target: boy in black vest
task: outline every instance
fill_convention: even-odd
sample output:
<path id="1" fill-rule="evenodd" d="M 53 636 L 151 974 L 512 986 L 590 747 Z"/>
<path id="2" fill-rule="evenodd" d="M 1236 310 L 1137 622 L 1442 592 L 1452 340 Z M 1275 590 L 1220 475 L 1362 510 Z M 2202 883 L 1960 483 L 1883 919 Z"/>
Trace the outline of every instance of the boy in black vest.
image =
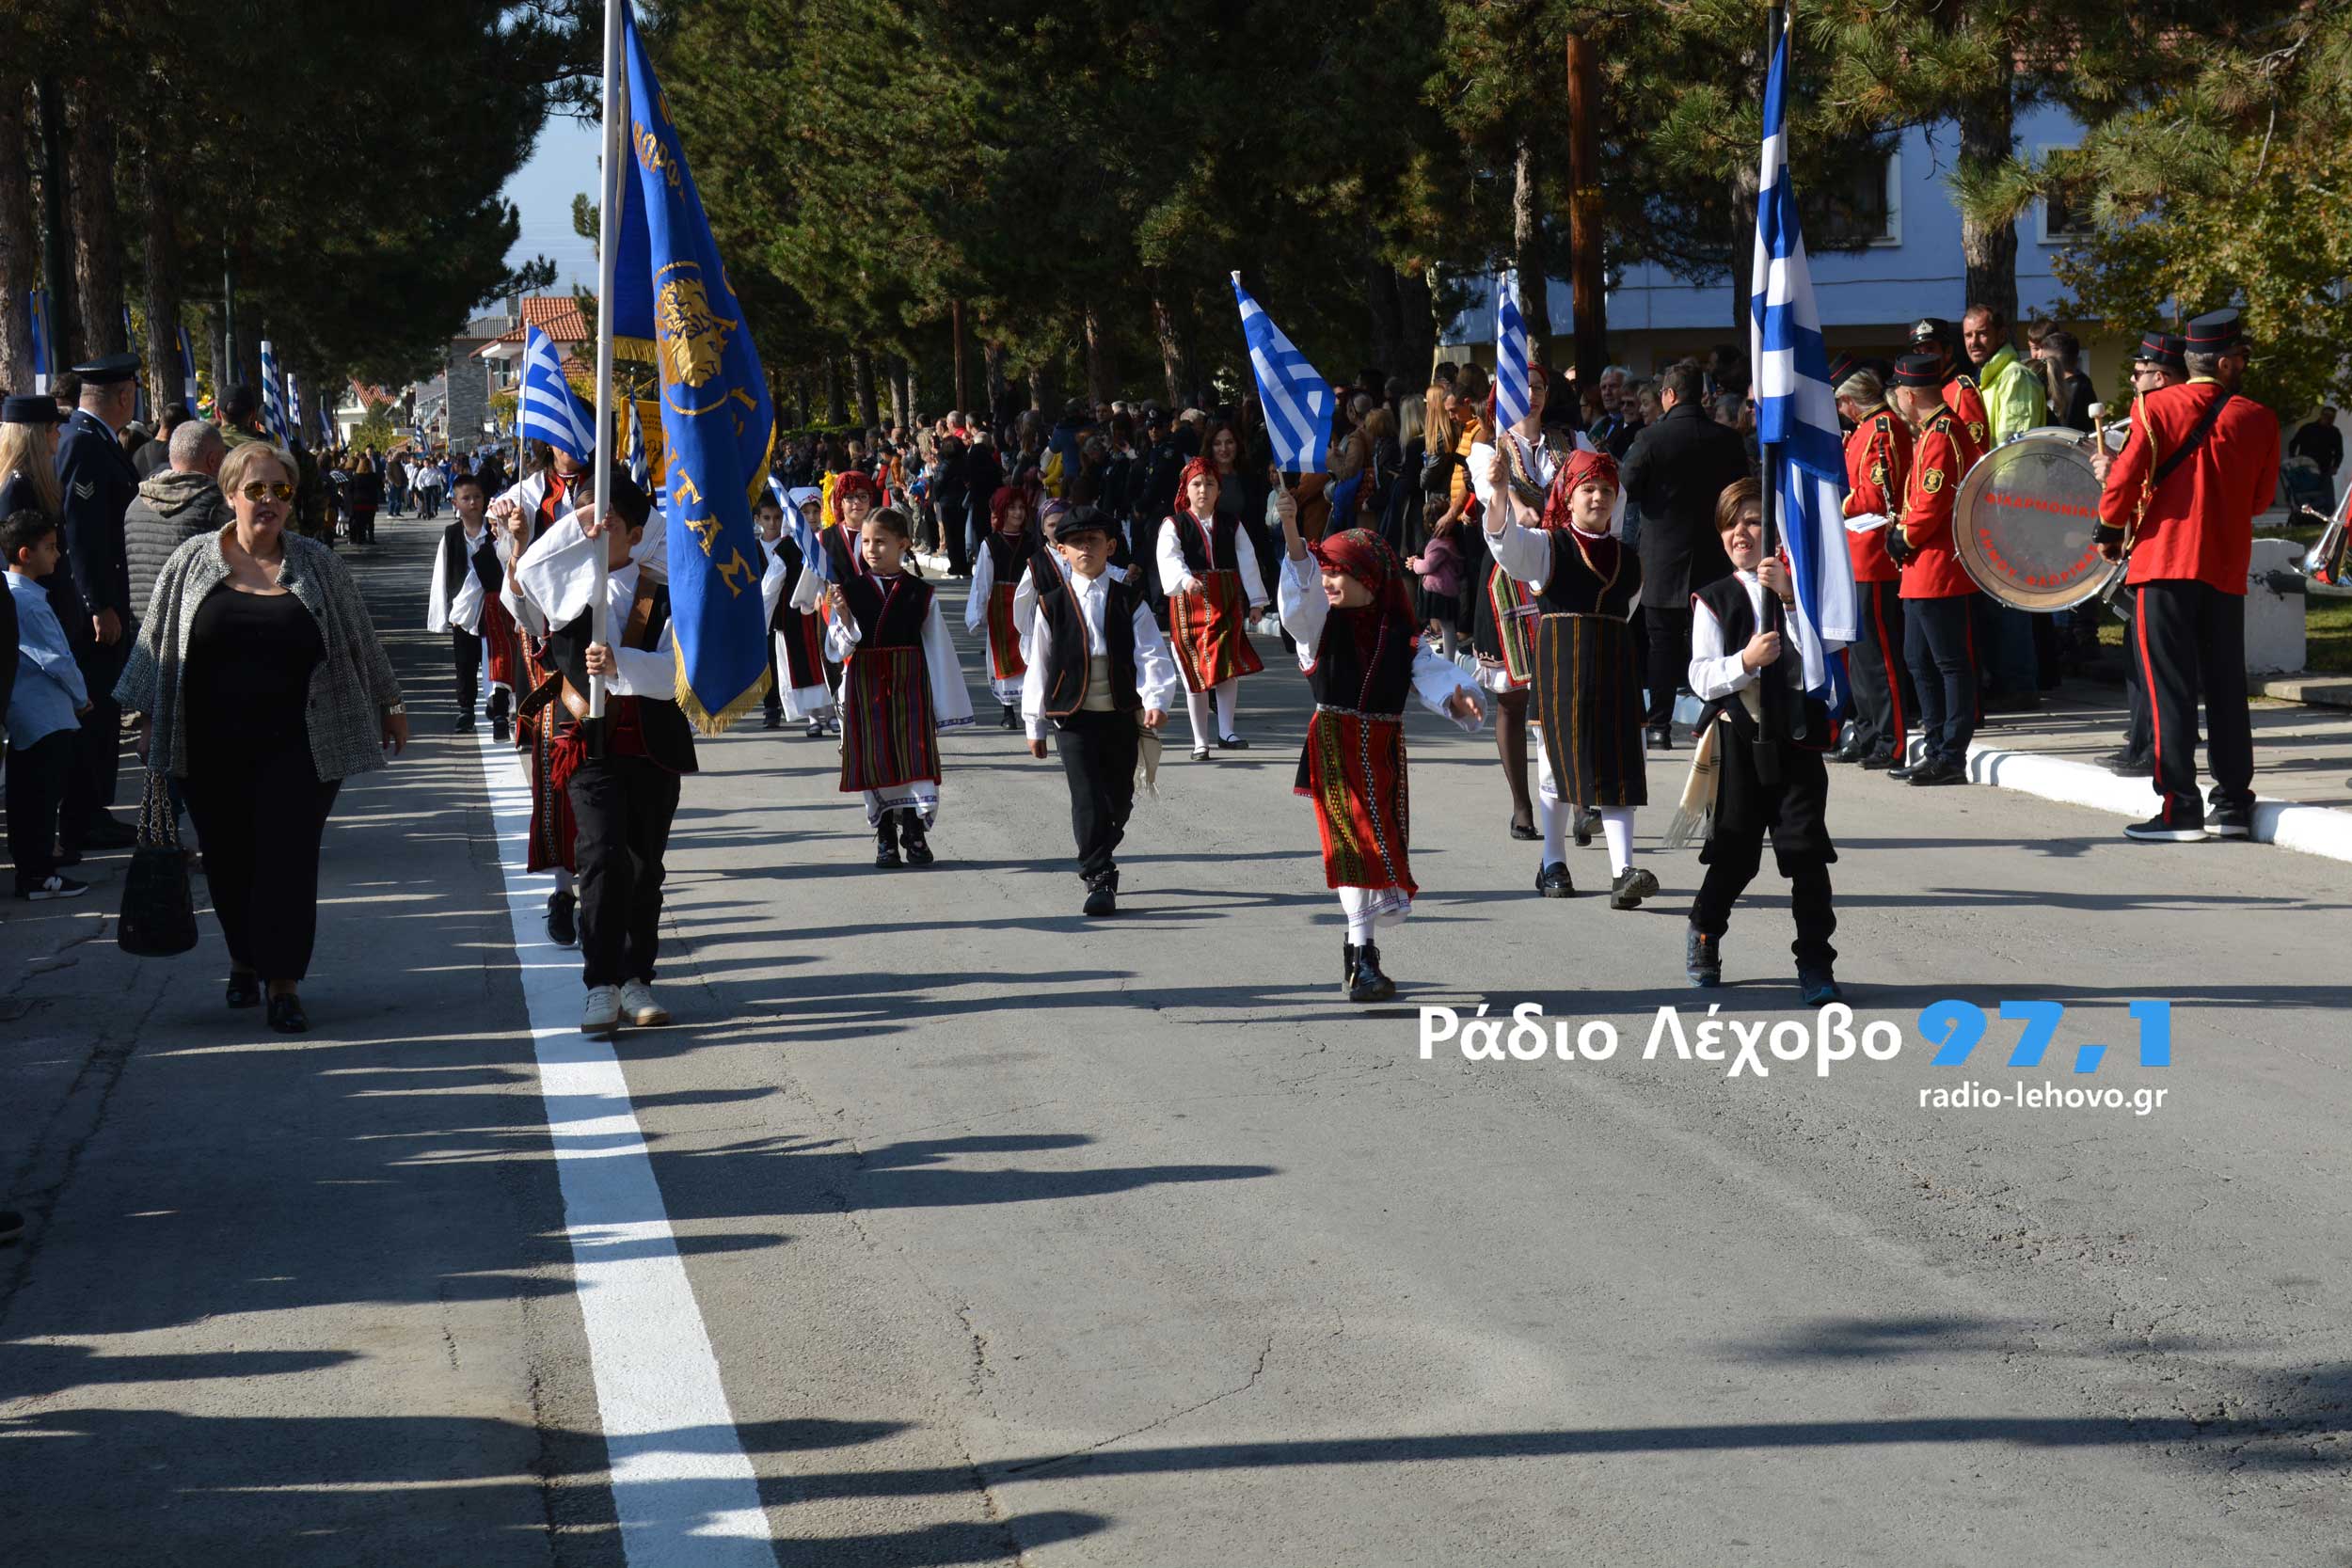
<path id="1" fill-rule="evenodd" d="M 651 511 L 649 499 L 624 473 L 614 472 L 608 513 L 592 524 L 586 509 L 567 515 L 538 538 L 513 569 L 516 588 L 548 620 L 547 662 L 559 673 L 549 698 L 559 710 L 551 778 L 564 789 L 575 817 L 580 940 L 587 994 L 581 1028 L 584 1034 L 611 1034 L 624 1020 L 638 1026 L 664 1023 L 669 1016 L 649 989 L 656 959 L 666 847 L 684 775 L 698 770 L 691 727 L 675 700 L 675 663 L 666 582 L 633 558 Z M 607 641 L 595 641 L 591 608 L 594 551 L 604 548 L 609 564 Z M 601 719 L 587 718 L 590 676 L 604 676 L 607 710 Z"/>
<path id="2" fill-rule="evenodd" d="M 453 730 L 463 733 L 474 729 L 476 705 L 484 671 L 485 639 L 492 646 L 491 689 L 486 709 L 497 742 L 507 742 L 510 689 L 501 673 L 511 679 L 511 652 L 504 645 L 511 638 L 511 625 L 499 599 L 504 572 L 494 531 L 485 522 L 488 493 L 479 477 L 459 475 L 452 495 L 456 519 L 446 527 L 437 554 L 428 600 L 427 631 L 451 634 L 458 711 Z"/>
<path id="3" fill-rule="evenodd" d="M 1793 948 L 1804 1006 L 1817 1008 L 1842 1000 L 1834 974 L 1836 921 L 1828 866 L 1837 858 L 1825 823 L 1827 771 L 1822 756 L 1837 739 L 1824 705 L 1804 692 L 1802 664 L 1792 641 L 1764 627 L 1764 594 L 1769 591 L 1788 607 L 1795 599 L 1786 562 L 1761 559 L 1761 490 L 1755 480 L 1740 480 L 1724 489 L 1717 507 L 1717 529 L 1735 573 L 1694 593 L 1690 688 L 1707 704 L 1697 729 L 1709 739 L 1715 776 L 1711 830 L 1699 857 L 1708 869 L 1690 915 L 1685 968 L 1694 986 L 1721 984 L 1721 944 L 1735 902 L 1759 868 L 1764 836 L 1770 833 L 1779 869 L 1788 878 L 1797 934 Z M 1782 681 L 1789 721 L 1802 717 L 1803 737 L 1779 741 L 1773 768 L 1758 768 L 1760 681 Z"/>
<path id="4" fill-rule="evenodd" d="M 1038 548 L 1016 591 L 1012 625 L 1021 630 L 1027 657 L 1021 705 L 1032 756 L 1044 758 L 1049 720 L 1071 793 L 1073 829 L 1087 893 L 1083 913 L 1095 918 L 1115 913 L 1118 875 L 1114 856 L 1132 809 L 1142 731 L 1161 730 L 1180 685 L 1175 666 L 1135 573 L 1109 564 L 1118 540 L 1114 523 L 1093 504 L 1064 512 L 1054 520 L 1052 546 Z"/>

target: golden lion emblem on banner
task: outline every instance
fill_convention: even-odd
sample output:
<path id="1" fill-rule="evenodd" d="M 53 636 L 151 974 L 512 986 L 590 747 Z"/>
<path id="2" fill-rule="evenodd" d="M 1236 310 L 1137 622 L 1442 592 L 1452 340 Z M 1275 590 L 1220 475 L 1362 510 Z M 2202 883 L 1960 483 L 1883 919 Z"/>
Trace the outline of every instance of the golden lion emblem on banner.
<path id="1" fill-rule="evenodd" d="M 661 283 L 656 301 L 656 321 L 660 353 L 666 380 L 698 388 L 720 372 L 728 337 L 738 325 L 713 311 L 702 282 L 696 277 L 675 277 Z"/>

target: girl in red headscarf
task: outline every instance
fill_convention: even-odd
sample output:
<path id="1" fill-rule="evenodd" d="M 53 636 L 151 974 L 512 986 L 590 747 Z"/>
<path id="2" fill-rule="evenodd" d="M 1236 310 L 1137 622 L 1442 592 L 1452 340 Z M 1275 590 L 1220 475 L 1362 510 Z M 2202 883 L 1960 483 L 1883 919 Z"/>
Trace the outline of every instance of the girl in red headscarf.
<path id="1" fill-rule="evenodd" d="M 1485 712 L 1475 687 L 1451 662 L 1417 642 L 1418 626 L 1401 562 L 1378 533 L 1355 528 L 1307 546 L 1298 531 L 1296 499 L 1285 488 L 1274 498 L 1287 548 L 1279 580 L 1279 611 L 1315 700 L 1295 786 L 1315 803 L 1328 886 L 1336 890 L 1347 923 L 1343 986 L 1352 1002 L 1379 1002 L 1393 996 L 1396 984 L 1381 971 L 1375 931 L 1405 920 L 1418 888 L 1409 868 L 1406 767 L 1402 715 L 1408 695 L 1474 732 Z"/>
<path id="2" fill-rule="evenodd" d="M 1024 491 L 1005 485 L 994 492 L 990 503 L 992 527 L 976 560 L 965 611 L 966 633 L 976 633 L 986 626 L 991 687 L 1003 710 L 1001 727 L 1011 731 L 1021 728 L 1020 705 L 1026 669 L 1013 610 L 1014 593 L 1041 537 L 1030 526 L 1029 499 Z"/>
<path id="3" fill-rule="evenodd" d="M 1495 734 L 1513 808 L 1507 831 L 1514 839 L 1538 839 L 1535 804 L 1530 791 L 1527 749 L 1536 610 L 1534 592 L 1506 574 L 1488 558 L 1481 580 L 1475 583 L 1471 641 L 1479 663 L 1479 686 L 1495 696 Z M 1508 428 L 1497 430 L 1491 392 L 1485 425 L 1494 437 L 1472 445 L 1468 462 L 1477 499 L 1489 516 L 1499 508 L 1492 470 L 1500 453 L 1506 483 L 1523 503 L 1539 506 L 1560 467 L 1571 454 L 1571 449 L 1556 435 L 1542 428 L 1549 392 L 1549 373 L 1540 363 L 1529 366 L 1527 416 Z M 1575 826 L 1579 844 L 1590 841 L 1581 820 Z"/>
<path id="4" fill-rule="evenodd" d="M 1263 668 L 1248 639 L 1248 621 L 1263 610 L 1267 598 L 1259 563 L 1238 515 L 1219 507 L 1220 479 L 1213 460 L 1198 457 L 1182 471 L 1174 514 L 1162 523 L 1156 553 L 1161 580 L 1168 594 L 1170 639 L 1186 690 L 1195 761 L 1207 759 L 1213 732 L 1220 749 L 1246 749 L 1248 743 L 1234 733 L 1239 679 Z M 1211 730 L 1211 696 L 1215 698 L 1215 731 Z"/>
<path id="5" fill-rule="evenodd" d="M 1539 724 L 1544 845 L 1535 888 L 1546 897 L 1574 896 L 1563 842 L 1566 813 L 1598 809 L 1613 869 L 1612 908 L 1629 911 L 1660 890 L 1654 874 L 1632 865 L 1633 811 L 1646 801 L 1641 658 L 1627 624 L 1639 595 L 1640 560 L 1622 541 L 1622 495 L 1615 460 L 1604 452 L 1580 450 L 1561 464 L 1547 492 L 1539 518 L 1510 484 L 1499 453 L 1489 473 L 1500 504 L 1486 516 L 1486 541 L 1500 569 L 1534 594 L 1532 684 L 1534 715 Z"/>

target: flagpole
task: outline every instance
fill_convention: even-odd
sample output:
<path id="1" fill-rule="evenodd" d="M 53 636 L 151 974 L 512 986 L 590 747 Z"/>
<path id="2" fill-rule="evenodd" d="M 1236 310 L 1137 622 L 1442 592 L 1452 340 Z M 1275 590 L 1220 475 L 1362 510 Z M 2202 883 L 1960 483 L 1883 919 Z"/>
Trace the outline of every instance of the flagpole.
<path id="1" fill-rule="evenodd" d="M 622 8 L 631 0 L 606 0 L 602 99 L 602 139 L 596 401 L 597 437 L 595 454 L 594 503 L 599 522 L 608 515 L 612 492 L 612 443 L 607 434 L 612 428 L 614 369 L 613 317 L 617 267 L 618 182 L 622 175 L 622 128 L 625 118 L 625 92 L 621 80 Z M 595 590 L 592 605 L 593 639 L 599 644 L 610 645 L 608 591 L 610 569 L 608 548 L 596 551 Z M 590 718 L 601 720 L 605 711 L 605 680 L 592 673 L 589 697 Z"/>
<path id="2" fill-rule="evenodd" d="M 1758 682 L 1759 713 L 1755 759 L 1759 781 L 1776 784 L 1781 774 L 1780 746 L 1789 730 L 1786 701 L 1786 685 L 1776 665 L 1772 677 Z M 1787 466 L 1786 443 L 1776 443 L 1762 451 L 1760 565 L 1776 558 L 1780 547 L 1779 484 Z M 1761 630 L 1784 634 L 1783 659 L 1798 653 L 1787 634 L 1782 604 L 1776 593 L 1763 594 Z M 1777 0 L 1768 8 L 1767 78 L 1779 57 L 1786 26 L 1785 8 Z M 1776 451 L 1782 461 L 1775 467 Z"/>

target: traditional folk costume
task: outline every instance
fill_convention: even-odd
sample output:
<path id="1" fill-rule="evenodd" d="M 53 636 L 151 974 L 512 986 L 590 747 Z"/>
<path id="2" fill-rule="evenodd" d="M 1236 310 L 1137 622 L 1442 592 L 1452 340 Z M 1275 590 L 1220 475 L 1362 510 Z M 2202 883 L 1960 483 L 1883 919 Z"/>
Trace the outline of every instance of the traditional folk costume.
<path id="1" fill-rule="evenodd" d="M 877 865 L 898 865 L 901 842 L 910 863 L 928 865 L 933 859 L 925 832 L 937 816 L 941 771 L 938 731 L 972 723 L 973 714 L 957 655 L 931 585 L 908 574 L 848 573 L 836 579 L 850 613 L 830 620 L 827 652 L 844 665 L 840 692 L 843 731 L 841 791 L 863 794 L 868 822 L 877 834 Z"/>
<path id="2" fill-rule="evenodd" d="M 1456 666 L 1417 642 L 1418 626 L 1400 559 L 1378 534 L 1359 528 L 1316 542 L 1304 561 L 1284 557 L 1279 585 L 1279 609 L 1315 701 L 1294 787 L 1315 804 L 1328 887 L 1336 890 L 1347 923 L 1343 980 L 1352 1001 L 1384 1001 L 1396 988 L 1380 970 L 1375 930 L 1406 920 L 1418 889 L 1408 863 L 1409 812 L 1403 712 L 1408 695 L 1442 716 L 1454 694 L 1477 689 Z M 1353 610 L 1333 610 L 1320 581 L 1322 570 L 1344 573 L 1372 592 L 1372 604 Z M 1474 733 L 1481 721 L 1454 721 Z"/>
<path id="3" fill-rule="evenodd" d="M 511 569 L 501 588 L 501 601 L 515 627 L 513 663 L 518 681 L 514 741 L 521 756 L 532 800 L 526 840 L 526 870 L 531 873 L 553 872 L 556 883 L 546 912 L 549 936 L 558 945 L 572 946 L 577 940 L 574 887 L 576 826 L 566 791 L 550 780 L 556 721 L 550 712 L 561 676 L 546 657 L 545 639 L 549 628 L 536 611 L 528 610 L 516 592 Z M 515 502 L 531 520 L 534 543 L 587 499 L 588 476 L 580 472 L 565 477 L 548 467 L 527 476 L 497 499 Z"/>
<path id="4" fill-rule="evenodd" d="M 1257 555 L 1238 516 L 1220 509 L 1205 521 L 1190 513 L 1189 487 L 1195 476 L 1219 477 L 1210 459 L 1195 458 L 1179 478 L 1176 510 L 1161 525 L 1156 553 L 1161 583 L 1168 592 L 1170 637 L 1186 692 L 1196 759 L 1205 757 L 1212 741 L 1223 750 L 1247 748 L 1234 730 L 1239 680 L 1264 668 L 1249 640 L 1248 622 L 1263 610 L 1266 596 Z M 1188 581 L 1197 585 L 1193 592 L 1182 591 Z"/>
<path id="5" fill-rule="evenodd" d="M 691 727 L 675 700 L 675 657 L 666 585 L 650 562 L 652 539 L 640 546 L 639 558 L 611 571 L 607 586 L 608 641 L 617 666 L 606 678 L 606 711 L 602 720 L 589 720 L 586 652 L 592 641 L 596 562 L 608 540 L 585 535 L 575 516 L 565 515 L 533 541 L 509 575 L 524 616 L 547 626 L 542 656 L 557 673 L 544 712 L 552 737 L 550 777 L 570 801 L 576 821 L 582 979 L 591 991 L 587 1029 L 597 1025 L 598 991 L 614 989 L 605 1005 L 638 1023 L 667 1022 L 646 988 L 655 974 L 665 852 L 684 775 L 698 770 Z M 651 512 L 650 500 L 622 473 L 612 478 L 612 510 L 640 528 Z"/>
<path id="6" fill-rule="evenodd" d="M 471 730 L 481 684 L 486 679 L 490 689 L 487 709 L 497 740 L 506 741 L 517 657 L 513 620 L 499 599 L 505 571 L 498 534 L 485 525 L 479 533 L 466 536 L 461 520 L 448 524 L 437 553 L 427 604 L 426 630 L 451 637 L 459 717 L 455 729 Z"/>
<path id="7" fill-rule="evenodd" d="M 1538 612 L 1534 591 L 1512 578 L 1489 558 L 1477 592 L 1471 642 L 1479 662 L 1478 686 L 1495 698 L 1495 721 L 1498 749 L 1514 809 L 1509 831 L 1516 839 L 1539 837 L 1536 809 L 1530 797 L 1527 754 L 1530 694 L 1534 665 L 1534 633 Z M 1502 444 L 1511 496 L 1529 512 L 1537 514 L 1569 449 L 1549 432 L 1532 440 L 1514 428 L 1502 433 Z M 1488 477 L 1494 447 L 1474 444 L 1469 461 L 1476 495 L 1486 515 L 1493 515 L 1501 504 Z M 1557 795 L 1547 797 L 1542 809 L 1550 817 L 1560 815 Z M 1589 841 L 1589 832 L 1581 816 L 1574 826 L 1580 845 Z"/>
<path id="8" fill-rule="evenodd" d="M 1856 711 L 1839 757 L 1875 770 L 1905 760 L 1910 717 L 1917 711 L 1915 692 L 1905 652 L 1900 567 L 1887 549 L 1887 531 L 1903 512 L 1914 443 L 1908 425 L 1883 404 L 1866 412 L 1845 444 L 1849 494 L 1844 507 L 1849 552 L 1857 594 L 1858 638 L 1846 656 Z"/>
<path id="9" fill-rule="evenodd" d="M 991 690 L 1003 708 L 1003 728 L 1019 727 L 1026 668 L 1022 649 L 1026 628 L 1015 616 L 1015 591 L 1041 536 L 1025 523 L 1020 531 L 1008 533 L 1004 525 L 1013 504 L 1025 504 L 1022 493 L 1008 486 L 997 489 L 990 503 L 992 528 L 975 562 L 965 611 L 966 632 L 975 634 L 986 626 Z"/>
<path id="10" fill-rule="evenodd" d="M 1837 736 L 1825 705 L 1804 690 L 1803 660 L 1790 636 L 1779 659 L 1757 673 L 1745 669 L 1740 655 L 1764 622 L 1763 585 L 1752 572 L 1737 572 L 1693 594 L 1692 657 L 1688 670 L 1690 689 L 1706 704 L 1698 726 L 1701 741 L 1693 761 L 1692 785 L 1712 816 L 1699 857 L 1707 871 L 1691 912 L 1685 963 L 1694 985 L 1720 984 L 1722 942 L 1734 904 L 1760 867 L 1762 844 L 1769 832 L 1781 875 L 1788 879 L 1797 935 L 1792 946 L 1805 1006 L 1821 1006 L 1840 999 L 1833 975 L 1836 920 L 1828 865 L 1838 859 L 1824 820 L 1829 778 L 1823 753 Z M 1804 742 L 1783 738 L 1777 746 L 1776 779 L 1767 780 L 1757 767 L 1761 679 L 1782 681 L 1788 713 L 1803 712 Z"/>
<path id="11" fill-rule="evenodd" d="M 1110 564 L 1094 578 L 1083 578 L 1050 547 L 1040 546 L 1019 582 L 1012 610 L 1028 653 L 1020 708 L 1029 739 L 1043 740 L 1050 729 L 1070 787 L 1073 828 L 1089 915 L 1114 913 L 1119 877 L 1114 856 L 1132 811 L 1138 764 L 1148 739 L 1139 721 L 1144 709 L 1168 710 L 1180 687 L 1179 675 L 1135 572 Z M 1059 532 L 1111 531 L 1115 526 L 1088 507 L 1064 515 Z"/>
<path id="12" fill-rule="evenodd" d="M 858 535 L 840 515 L 840 501 L 847 496 L 865 494 L 879 508 L 882 493 L 870 476 L 853 468 L 827 478 L 823 506 L 824 525 L 818 531 L 818 546 L 826 552 L 828 563 L 837 582 L 867 575 Z M 803 612 L 818 610 L 824 599 L 825 580 L 816 573 L 804 573 L 787 602 Z"/>
<path id="13" fill-rule="evenodd" d="M 814 579 L 798 541 L 788 528 L 777 541 L 764 543 L 762 594 L 770 628 L 780 713 L 796 722 L 806 721 L 810 738 L 821 737 L 828 723 L 838 725 L 833 688 L 839 672 L 826 661 L 822 616 L 795 607 L 802 581 Z M 791 491 L 787 509 L 792 512 L 818 493 L 811 489 Z"/>
<path id="14" fill-rule="evenodd" d="M 1641 561 L 1621 540 L 1623 490 L 1608 533 L 1588 534 L 1572 522 L 1568 499 L 1587 478 L 1617 485 L 1617 462 L 1603 451 L 1579 451 L 1559 466 L 1544 502 L 1540 528 L 1527 529 L 1499 509 L 1486 516 L 1486 544 L 1502 572 L 1533 593 L 1536 612 L 1533 636 L 1533 708 L 1540 732 L 1543 860 L 1535 888 L 1549 897 L 1575 895 L 1562 846 L 1565 824 L 1592 808 L 1600 816 L 1613 872 L 1612 908 L 1631 909 L 1659 889 L 1654 875 L 1632 864 L 1633 812 L 1647 801 L 1642 690 L 1644 655 L 1628 627 L 1641 587 Z"/>

